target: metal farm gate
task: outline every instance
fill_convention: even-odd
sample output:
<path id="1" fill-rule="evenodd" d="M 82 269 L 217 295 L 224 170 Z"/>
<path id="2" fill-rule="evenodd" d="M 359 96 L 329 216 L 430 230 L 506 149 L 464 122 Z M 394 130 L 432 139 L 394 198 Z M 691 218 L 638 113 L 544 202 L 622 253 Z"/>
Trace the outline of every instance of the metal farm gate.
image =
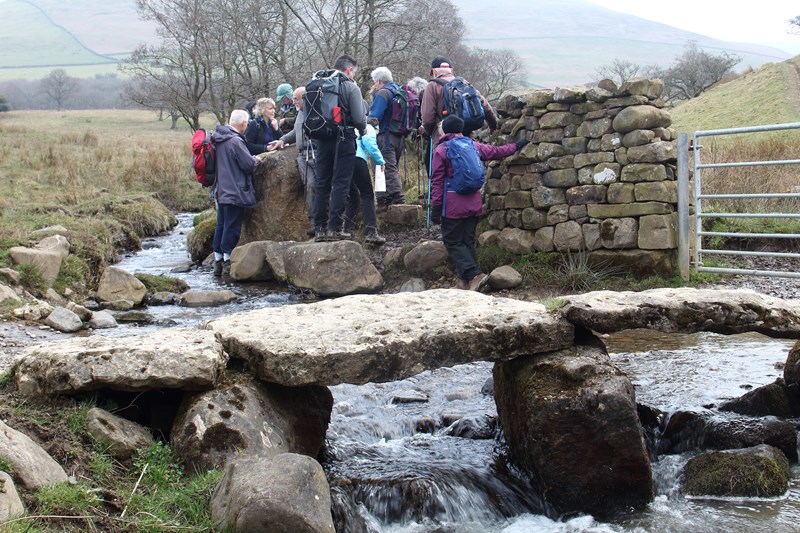
<path id="1" fill-rule="evenodd" d="M 684 280 L 689 280 L 691 264 L 699 272 L 711 272 L 800 278 L 800 272 L 768 270 L 753 270 L 704 266 L 703 257 L 707 255 L 750 256 L 763 256 L 783 258 L 800 258 L 800 253 L 759 251 L 714 249 L 707 247 L 708 238 L 719 237 L 799 239 L 800 233 L 740 233 L 707 231 L 703 226 L 703 221 L 712 218 L 731 218 L 800 219 L 800 213 L 708 212 L 704 210 L 704 200 L 761 199 L 800 198 L 800 169 L 795 184 L 789 191 L 778 193 L 759 192 L 761 183 L 751 178 L 748 188 L 751 192 L 743 194 L 703 194 L 703 170 L 730 167 L 754 167 L 792 165 L 800 165 L 800 159 L 764 161 L 703 163 L 701 139 L 730 135 L 749 134 L 782 130 L 800 129 L 800 123 L 788 123 L 751 127 L 701 131 L 694 131 L 693 147 L 693 175 L 694 193 L 690 198 L 689 167 L 689 142 L 687 133 L 678 133 L 678 258 L 680 274 Z M 694 206 L 693 229 L 690 215 L 690 205 Z"/>

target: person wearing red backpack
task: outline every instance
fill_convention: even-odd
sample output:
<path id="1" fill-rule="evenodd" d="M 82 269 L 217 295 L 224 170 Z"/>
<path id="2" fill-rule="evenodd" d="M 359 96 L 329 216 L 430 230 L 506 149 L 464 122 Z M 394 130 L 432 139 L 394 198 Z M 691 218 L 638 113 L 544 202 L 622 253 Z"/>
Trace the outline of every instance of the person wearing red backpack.
<path id="1" fill-rule="evenodd" d="M 387 67 L 378 67 L 371 72 L 371 76 L 375 89 L 371 106 L 367 118 L 378 120 L 378 145 L 385 162 L 386 192 L 376 194 L 379 208 L 384 208 L 394 204 L 401 204 L 405 202 L 402 186 L 402 181 L 398 169 L 398 165 L 403 152 L 404 144 L 404 138 L 401 134 L 390 132 L 390 123 L 392 116 L 392 103 L 395 92 L 400 90 L 393 80 L 392 72 Z"/>
<path id="2" fill-rule="evenodd" d="M 501 146 L 493 146 L 473 141 L 461 133 L 465 122 L 455 115 L 446 117 L 442 123 L 443 134 L 433 153 L 431 169 L 431 221 L 441 225 L 442 240 L 455 267 L 458 280 L 456 288 L 479 292 L 488 282 L 488 275 L 482 272 L 478 264 L 475 249 L 476 228 L 483 211 L 481 189 L 484 179 L 484 169 L 481 161 L 502 159 L 511 155 L 529 143 L 525 139 Z M 472 158 L 466 166 L 458 163 L 465 159 Z M 471 188 L 461 188 L 462 183 L 468 184 Z M 471 177 L 463 176 L 463 172 L 469 172 Z"/>
<path id="3" fill-rule="evenodd" d="M 261 160 L 249 153 L 243 134 L 247 128 L 249 115 L 244 109 L 234 109 L 231 114 L 228 125 L 216 125 L 215 134 L 217 177 L 216 185 L 217 219 L 213 241 L 214 263 L 213 274 L 217 277 L 230 275 L 230 256 L 239 240 L 245 209 L 255 207 L 257 201 L 254 187 L 253 174 Z"/>

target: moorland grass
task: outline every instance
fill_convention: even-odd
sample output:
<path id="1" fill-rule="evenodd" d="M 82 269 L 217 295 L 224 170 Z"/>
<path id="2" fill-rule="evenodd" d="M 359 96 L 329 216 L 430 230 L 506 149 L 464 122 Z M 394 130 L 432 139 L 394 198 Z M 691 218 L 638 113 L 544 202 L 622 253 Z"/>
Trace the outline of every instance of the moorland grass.
<path id="1" fill-rule="evenodd" d="M 170 130 L 170 120 L 159 121 L 155 112 L 134 110 L 83 110 L 79 111 L 14 111 L 0 114 L 0 262 L 0 266 L 11 266 L 8 250 L 12 245 L 30 245 L 32 232 L 47 226 L 60 225 L 66 228 L 73 253 L 81 263 L 71 265 L 72 278 L 61 280 L 58 285 L 68 286 L 72 282 L 93 286 L 103 268 L 118 259 L 120 252 L 139 248 L 141 238 L 162 233 L 175 225 L 174 211 L 200 211 L 209 206 L 208 193 L 194 181 L 191 169 L 190 130 L 184 124 L 179 130 Z"/>

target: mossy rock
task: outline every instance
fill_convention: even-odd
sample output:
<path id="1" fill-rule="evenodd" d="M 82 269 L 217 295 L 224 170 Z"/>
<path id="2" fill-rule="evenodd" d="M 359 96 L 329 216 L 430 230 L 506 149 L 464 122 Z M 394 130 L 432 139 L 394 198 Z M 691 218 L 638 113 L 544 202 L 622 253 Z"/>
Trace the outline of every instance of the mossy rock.
<path id="1" fill-rule="evenodd" d="M 180 279 L 163 275 L 156 275 L 140 273 L 136 273 L 135 277 L 145 285 L 149 294 L 160 292 L 167 292 L 179 294 L 191 288 L 186 282 Z"/>
<path id="2" fill-rule="evenodd" d="M 187 237 L 187 245 L 192 261 L 200 264 L 207 256 L 213 252 L 213 240 L 216 223 L 216 216 L 206 218 L 198 223 Z"/>
<path id="3" fill-rule="evenodd" d="M 693 458 L 684 466 L 682 485 L 683 493 L 690 496 L 734 497 L 778 497 L 786 492 L 791 475 L 789 461 L 782 452 L 773 446 L 761 445 L 755 447 L 738 450 L 729 450 L 706 453 Z"/>

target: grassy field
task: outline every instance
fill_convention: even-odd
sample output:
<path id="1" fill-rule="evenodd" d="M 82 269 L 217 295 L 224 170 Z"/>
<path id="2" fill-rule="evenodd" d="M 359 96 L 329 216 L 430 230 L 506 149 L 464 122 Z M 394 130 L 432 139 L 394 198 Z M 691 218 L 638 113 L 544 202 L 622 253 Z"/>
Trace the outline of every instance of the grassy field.
<path id="1" fill-rule="evenodd" d="M 175 223 L 173 211 L 201 210 L 209 206 L 206 192 L 195 182 L 190 166 L 190 130 L 184 124 L 179 130 L 170 130 L 170 121 L 158 121 L 154 112 L 142 111 L 91 110 L 87 111 L 23 111 L 0 114 L 0 265 L 10 265 L 7 249 L 15 245 L 29 245 L 33 231 L 52 225 L 62 225 L 68 229 L 73 251 L 82 264 L 75 269 L 86 273 L 84 281 L 91 287 L 97 274 L 123 250 L 138 248 L 142 237 L 165 231 Z"/>

